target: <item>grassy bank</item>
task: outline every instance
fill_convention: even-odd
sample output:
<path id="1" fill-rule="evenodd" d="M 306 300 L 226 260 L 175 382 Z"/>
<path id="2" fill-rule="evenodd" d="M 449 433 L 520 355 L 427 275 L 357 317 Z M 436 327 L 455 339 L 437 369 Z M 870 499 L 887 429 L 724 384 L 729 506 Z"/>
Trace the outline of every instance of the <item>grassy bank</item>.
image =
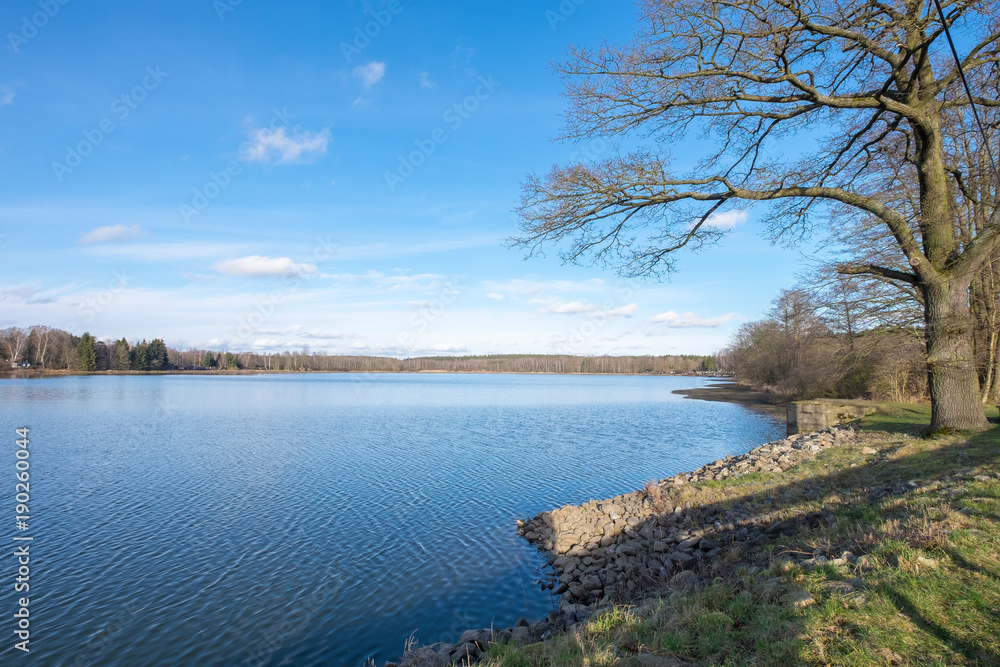
<path id="1" fill-rule="evenodd" d="M 683 491 L 694 505 L 727 507 L 735 503 L 765 507 L 789 529 L 776 531 L 752 546 L 730 545 L 701 573 L 704 584 L 692 591 L 663 590 L 656 596 L 601 611 L 580 627 L 546 642 L 525 646 L 493 646 L 484 657 L 485 665 L 1000 665 L 1000 428 L 977 434 L 946 434 L 924 439 L 920 434 L 930 420 L 927 406 L 886 405 L 861 425 L 868 435 L 863 442 L 836 447 L 780 475 L 756 474 L 737 479 L 692 484 Z"/>

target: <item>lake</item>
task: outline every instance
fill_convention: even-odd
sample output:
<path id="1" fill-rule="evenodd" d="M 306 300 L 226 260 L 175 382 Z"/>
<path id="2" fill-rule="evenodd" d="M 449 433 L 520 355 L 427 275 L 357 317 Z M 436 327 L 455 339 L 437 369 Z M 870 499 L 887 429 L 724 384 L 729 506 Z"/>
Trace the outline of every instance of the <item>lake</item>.
<path id="1" fill-rule="evenodd" d="M 0 380 L 0 421 L 7 439 L 0 475 L 7 479 L 8 545 L 13 535 L 14 427 L 31 428 L 31 663 L 48 665 L 358 665 L 371 656 L 378 663 L 399 657 L 411 632 L 422 644 L 451 640 L 468 628 L 511 626 L 522 616 L 534 622 L 559 605 L 557 599 L 538 585 L 545 559 L 516 535 L 515 520 L 563 505 L 607 497 L 784 436 L 784 423 L 737 405 L 684 399 L 671 391 L 708 384 L 704 378 L 641 376 L 379 374 L 303 374 L 223 376 L 103 376 Z M 6 593 L 0 662 L 12 663 L 15 595 Z M 2 571 L 14 572 L 9 554 Z"/>

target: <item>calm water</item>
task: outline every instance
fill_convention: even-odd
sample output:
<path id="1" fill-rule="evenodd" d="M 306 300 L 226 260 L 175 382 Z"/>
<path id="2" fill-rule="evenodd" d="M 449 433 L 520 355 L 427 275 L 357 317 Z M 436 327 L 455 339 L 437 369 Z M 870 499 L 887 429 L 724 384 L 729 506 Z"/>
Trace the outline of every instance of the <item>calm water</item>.
<path id="1" fill-rule="evenodd" d="M 467 628 L 511 625 L 521 616 L 538 620 L 558 603 L 534 583 L 545 560 L 516 536 L 515 520 L 547 509 L 634 490 L 653 477 L 665 476 L 782 436 L 784 425 L 739 406 L 682 399 L 670 391 L 707 383 L 694 377 L 403 375 L 160 376 L 84 377 L 0 381 L 1 475 L 13 483 L 15 426 L 30 426 L 32 477 L 31 663 L 39 665 L 359 665 L 365 658 L 394 659 L 412 631 L 422 643 L 452 640 Z M 14 594 L 3 584 L 0 656 L 0 663 L 12 658 Z M 5 491 L 6 513 L 12 525 L 13 494 Z M 14 558 L 6 556 L 1 571 L 12 578 Z"/>

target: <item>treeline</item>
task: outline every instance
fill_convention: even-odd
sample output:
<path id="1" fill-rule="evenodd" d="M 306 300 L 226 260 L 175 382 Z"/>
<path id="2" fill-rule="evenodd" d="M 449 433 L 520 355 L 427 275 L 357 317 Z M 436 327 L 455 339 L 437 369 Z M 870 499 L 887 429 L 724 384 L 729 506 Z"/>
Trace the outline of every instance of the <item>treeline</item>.
<path id="1" fill-rule="evenodd" d="M 717 355 L 719 368 L 742 383 L 792 399 L 827 397 L 854 398 L 908 402 L 923 400 L 927 394 L 927 374 L 922 330 L 918 326 L 854 329 L 816 298 L 803 290 L 792 290 L 781 293 L 764 319 L 743 324 L 734 335 L 729 346 Z"/>
<path id="2" fill-rule="evenodd" d="M 152 371 L 173 369 L 169 351 L 162 339 L 146 340 L 131 344 L 125 339 L 114 341 L 98 341 L 89 332 L 78 336 L 59 329 L 40 325 L 27 328 L 11 327 L 0 331 L 0 357 L 6 367 L 33 367 L 52 370 L 70 370 L 86 372 L 103 371 Z"/>
<path id="3" fill-rule="evenodd" d="M 713 373 L 717 369 L 713 357 L 689 355 L 643 356 L 499 355 L 422 357 L 405 359 L 371 356 L 331 355 L 307 350 L 268 354 L 197 349 L 179 350 L 168 348 L 162 339 L 130 343 L 124 338 L 117 340 L 96 340 L 89 332 L 79 336 L 52 327 L 37 326 L 26 328 L 11 327 L 0 332 L 0 357 L 6 367 L 93 372 L 98 371 L 249 370 L 348 372 L 413 372 L 424 371 L 642 374 Z"/>
<path id="4" fill-rule="evenodd" d="M 833 206 L 828 212 L 833 231 L 824 244 L 826 249 L 809 274 L 800 277 L 799 288 L 780 294 L 765 319 L 743 325 L 720 357 L 720 364 L 742 382 L 795 398 L 838 397 L 917 402 L 928 397 L 928 373 L 932 365 L 941 378 L 972 362 L 978 375 L 979 397 L 983 403 L 1000 401 L 1000 247 L 994 244 L 982 263 L 969 265 L 973 273 L 964 303 L 951 303 L 954 314 L 946 326 L 928 327 L 933 309 L 927 308 L 928 288 L 914 272 L 914 264 L 902 253 L 896 235 L 879 218 L 859 215 L 857 209 Z M 948 264 L 952 264 L 975 243 L 988 248 L 980 239 L 992 228 L 1000 201 L 1000 184 L 992 164 L 1000 113 L 995 109 L 982 109 L 986 135 L 953 114 L 943 131 L 949 167 L 960 186 L 949 194 L 952 229 L 936 232 L 949 249 Z M 914 161 L 908 141 L 877 171 L 895 184 L 882 188 L 886 204 L 904 213 L 912 237 L 927 245 L 926 226 L 919 204 L 922 185 L 898 169 Z M 946 334 L 954 336 L 951 344 L 963 348 L 957 359 L 929 358 L 928 345 Z M 961 336 L 971 337 L 971 350 L 966 352 Z M 866 169 L 875 169 L 874 163 L 866 161 Z"/>
<path id="5" fill-rule="evenodd" d="M 216 352 L 203 350 L 171 351 L 171 357 L 179 368 L 199 369 L 307 371 L 340 372 L 417 372 L 422 371 L 475 372 L 651 374 L 714 372 L 716 367 L 713 357 L 686 355 L 658 356 L 602 356 L 590 357 L 563 355 L 489 355 L 456 357 L 442 356 L 399 359 L 389 357 L 332 355 L 304 350 L 297 352 L 288 351 L 278 354 Z"/>

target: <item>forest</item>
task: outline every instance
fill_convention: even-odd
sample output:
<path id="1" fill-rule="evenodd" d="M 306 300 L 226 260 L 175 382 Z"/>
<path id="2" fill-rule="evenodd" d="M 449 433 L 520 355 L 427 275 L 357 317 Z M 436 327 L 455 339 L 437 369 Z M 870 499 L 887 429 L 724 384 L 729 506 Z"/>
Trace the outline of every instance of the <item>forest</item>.
<path id="1" fill-rule="evenodd" d="M 79 336 L 45 325 L 26 328 L 12 327 L 0 331 L 0 359 L 5 369 L 33 369 L 51 371 L 89 372 L 233 371 L 406 372 L 434 371 L 451 372 L 586 373 L 627 374 L 672 374 L 713 373 L 716 369 L 714 357 L 693 355 L 639 356 L 504 355 L 414 357 L 405 359 L 371 356 L 331 355 L 306 349 L 279 353 L 237 352 L 222 350 L 189 349 L 183 350 L 168 348 L 163 339 L 143 340 L 131 343 L 124 338 L 116 340 L 96 340 L 89 332 Z"/>

